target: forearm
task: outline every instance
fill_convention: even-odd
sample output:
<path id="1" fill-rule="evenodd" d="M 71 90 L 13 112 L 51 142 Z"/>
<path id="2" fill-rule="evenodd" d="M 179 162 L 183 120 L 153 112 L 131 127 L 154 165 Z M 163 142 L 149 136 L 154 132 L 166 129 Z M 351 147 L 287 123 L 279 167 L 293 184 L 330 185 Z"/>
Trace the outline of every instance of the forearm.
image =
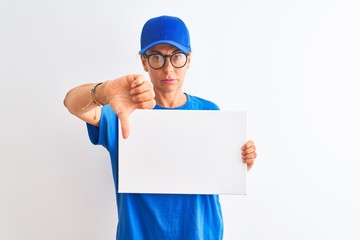
<path id="1" fill-rule="evenodd" d="M 68 111 L 77 117 L 88 123 L 98 126 L 101 113 L 101 109 L 98 105 L 94 103 L 90 93 L 90 89 L 94 86 L 93 82 L 88 84 L 85 84 L 74 88 L 69 91 L 66 95 L 64 100 L 64 104 Z M 101 90 L 99 85 L 96 89 L 96 98 L 100 94 Z"/>
<path id="2" fill-rule="evenodd" d="M 134 74 L 123 76 L 113 80 L 106 81 L 96 87 L 95 91 L 91 91 L 96 84 L 85 84 L 72 89 L 65 95 L 64 104 L 69 111 L 71 113 L 84 121 L 98 127 L 101 114 L 101 107 L 98 105 L 104 105 L 109 104 L 112 109 L 119 118 L 122 126 L 123 137 L 126 138 L 129 132 L 128 115 L 137 108 L 144 109 L 152 109 L 155 105 L 155 94 L 152 83 L 150 81 L 146 81 L 142 75 Z"/>

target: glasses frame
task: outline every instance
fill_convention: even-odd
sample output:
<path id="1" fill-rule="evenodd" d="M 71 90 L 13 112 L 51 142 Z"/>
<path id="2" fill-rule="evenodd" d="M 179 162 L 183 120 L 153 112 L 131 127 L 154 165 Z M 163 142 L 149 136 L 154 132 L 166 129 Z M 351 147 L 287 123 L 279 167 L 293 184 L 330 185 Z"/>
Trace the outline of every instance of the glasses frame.
<path id="1" fill-rule="evenodd" d="M 168 58 L 169 58 L 171 65 L 175 68 L 183 68 L 187 63 L 189 54 L 187 54 L 183 52 L 179 51 L 180 52 L 176 52 L 170 55 L 164 55 L 160 53 L 153 53 L 149 55 L 145 54 L 142 55 L 146 58 L 147 58 L 148 62 L 148 63 L 151 68 L 156 70 L 161 69 L 165 66 L 166 60 Z M 164 59 L 163 65 L 161 67 L 155 68 L 150 64 L 150 57 L 154 55 L 159 55 L 163 57 Z M 175 66 L 174 65 L 172 61 L 173 56 L 180 53 L 185 55 L 185 61 L 183 65 L 179 67 Z"/>

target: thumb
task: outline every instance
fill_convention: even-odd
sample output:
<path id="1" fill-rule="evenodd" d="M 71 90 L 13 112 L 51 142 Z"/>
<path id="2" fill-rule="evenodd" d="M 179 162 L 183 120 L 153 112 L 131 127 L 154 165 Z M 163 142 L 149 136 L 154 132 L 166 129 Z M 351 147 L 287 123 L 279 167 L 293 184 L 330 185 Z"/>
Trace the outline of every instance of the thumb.
<path id="1" fill-rule="evenodd" d="M 110 100 L 110 105 L 118 117 L 120 121 L 121 126 L 121 130 L 123 139 L 124 139 L 128 138 L 130 130 L 129 117 L 130 113 L 134 110 L 133 108 L 135 107 L 131 106 L 131 103 L 127 102 L 126 99 L 122 99 L 118 96 L 116 96 Z"/>
<path id="2" fill-rule="evenodd" d="M 127 112 L 120 112 L 118 115 L 120 120 L 121 128 L 122 135 L 123 139 L 127 139 L 129 135 L 130 131 L 129 117 L 129 113 Z"/>

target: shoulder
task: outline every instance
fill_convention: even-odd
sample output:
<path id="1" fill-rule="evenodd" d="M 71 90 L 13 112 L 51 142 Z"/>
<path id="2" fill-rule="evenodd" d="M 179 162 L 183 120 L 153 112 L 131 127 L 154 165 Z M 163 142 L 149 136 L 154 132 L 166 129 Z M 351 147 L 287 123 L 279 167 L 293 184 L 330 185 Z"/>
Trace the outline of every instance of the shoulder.
<path id="1" fill-rule="evenodd" d="M 220 108 L 213 102 L 209 100 L 195 96 L 188 94 L 186 94 L 188 98 L 188 104 L 195 109 L 202 110 L 219 110 Z"/>

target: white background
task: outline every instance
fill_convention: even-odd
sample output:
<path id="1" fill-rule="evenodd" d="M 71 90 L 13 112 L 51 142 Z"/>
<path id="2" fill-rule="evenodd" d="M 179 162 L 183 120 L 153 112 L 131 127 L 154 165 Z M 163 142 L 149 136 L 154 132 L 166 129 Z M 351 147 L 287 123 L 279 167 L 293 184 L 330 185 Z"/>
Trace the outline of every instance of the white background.
<path id="1" fill-rule="evenodd" d="M 0 239 L 73 240 L 114 240 L 117 220 L 114 188 L 108 154 L 103 148 L 92 146 L 88 139 L 85 124 L 70 115 L 61 103 L 68 89 L 86 82 L 99 82 L 130 73 L 143 73 L 138 55 L 140 31 L 144 22 L 151 17 L 163 14 L 180 16 L 187 24 L 192 38 L 193 61 L 188 73 L 184 91 L 212 100 L 224 110 L 248 110 L 248 137 L 256 142 L 259 156 L 256 164 L 248 176 L 247 196 L 221 196 L 225 226 L 225 240 L 240 239 L 360 239 L 359 151 L 360 117 L 359 111 L 360 49 L 360 2 L 355 0 L 300 0 L 196 1 L 192 0 L 170 1 L 149 1 L 13 0 L 0 2 L 0 102 L 1 106 L 0 171 Z"/>

